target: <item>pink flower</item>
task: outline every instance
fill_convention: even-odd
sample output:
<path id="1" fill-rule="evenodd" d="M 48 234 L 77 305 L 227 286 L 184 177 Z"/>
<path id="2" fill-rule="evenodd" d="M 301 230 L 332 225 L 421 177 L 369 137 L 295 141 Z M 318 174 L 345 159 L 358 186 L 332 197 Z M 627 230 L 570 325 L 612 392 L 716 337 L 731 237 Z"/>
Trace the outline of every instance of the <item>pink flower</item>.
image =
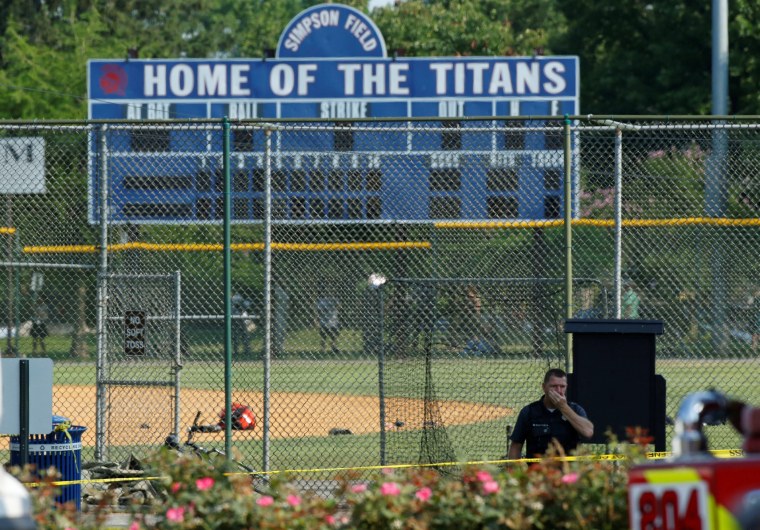
<path id="1" fill-rule="evenodd" d="M 336 520 L 334 516 L 329 514 L 325 516 L 325 522 L 330 525 L 334 525 L 336 522 Z"/>
<path id="2" fill-rule="evenodd" d="M 299 496 L 295 495 L 289 495 L 286 499 L 286 501 L 290 506 L 295 507 L 301 504 L 301 499 Z"/>
<path id="3" fill-rule="evenodd" d="M 256 504 L 259 506 L 264 507 L 272 505 L 274 501 L 273 497 L 269 496 L 263 496 L 256 500 Z"/>
<path id="4" fill-rule="evenodd" d="M 483 482 L 482 488 L 484 493 L 488 494 L 492 494 L 497 493 L 500 489 L 498 482 L 492 480 Z"/>
<path id="5" fill-rule="evenodd" d="M 561 481 L 566 484 L 571 484 L 577 482 L 579 478 L 579 474 L 577 473 L 569 473 L 562 476 Z"/>
<path id="6" fill-rule="evenodd" d="M 366 491 L 367 491 L 367 484 L 363 484 L 359 483 L 361 484 L 355 484 L 351 486 L 351 492 L 354 493 L 362 493 Z"/>
<path id="7" fill-rule="evenodd" d="M 167 520 L 174 522 L 180 522 L 184 519 L 185 507 L 178 507 L 176 508 L 171 508 L 167 511 L 166 516 Z"/>
<path id="8" fill-rule="evenodd" d="M 421 501 L 424 502 L 428 501 L 431 498 L 432 494 L 432 490 L 428 487 L 423 487 L 416 492 L 415 495 L 416 498 Z"/>
<path id="9" fill-rule="evenodd" d="M 486 471 L 477 471 L 476 476 L 477 480 L 481 482 L 486 482 L 493 481 L 493 479 L 490 473 Z"/>
<path id="10" fill-rule="evenodd" d="M 172 484 L 170 489 L 172 493 L 176 493 L 180 490 L 181 486 L 181 483 L 176 482 Z"/>
<path id="11" fill-rule="evenodd" d="M 210 477 L 205 477 L 196 480 L 196 486 L 199 491 L 204 491 L 209 489 L 213 487 L 215 483 L 214 479 Z"/>
<path id="12" fill-rule="evenodd" d="M 381 494 L 387 496 L 394 496 L 399 495 L 401 491 L 398 483 L 394 482 L 386 482 L 381 485 L 380 490 Z"/>
<path id="13" fill-rule="evenodd" d="M 139 522 L 133 521 L 130 525 L 128 529 L 129 530 L 139 530 L 140 528 Z"/>

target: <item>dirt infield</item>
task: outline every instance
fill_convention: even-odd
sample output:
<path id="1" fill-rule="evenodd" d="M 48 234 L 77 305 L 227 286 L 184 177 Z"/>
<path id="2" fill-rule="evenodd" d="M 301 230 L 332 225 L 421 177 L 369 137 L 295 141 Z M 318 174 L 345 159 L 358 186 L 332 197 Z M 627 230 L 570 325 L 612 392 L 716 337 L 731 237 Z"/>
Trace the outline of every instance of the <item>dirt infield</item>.
<path id="1" fill-rule="evenodd" d="M 313 393 L 273 392 L 270 397 L 270 438 L 290 438 L 328 435 L 331 429 L 348 429 L 354 434 L 379 433 L 379 401 L 377 397 Z M 111 387 L 107 400 L 108 404 L 106 444 L 112 446 L 139 445 L 161 443 L 172 430 L 173 389 L 158 387 Z M 78 386 L 56 385 L 53 390 L 54 414 L 70 417 L 73 424 L 89 427 L 82 437 L 83 444 L 87 446 L 95 445 L 96 407 L 96 391 L 94 386 Z M 216 423 L 224 406 L 224 392 L 209 390 L 181 389 L 180 426 L 183 430 L 192 423 L 197 412 L 201 411 L 201 423 Z M 513 410 L 506 407 L 455 401 L 440 402 L 441 419 L 445 425 L 458 425 L 499 419 L 512 414 Z M 386 409 L 395 413 L 388 420 L 410 426 L 422 424 L 422 401 L 390 398 L 386 400 Z M 261 439 L 262 431 L 260 424 L 263 414 L 263 395 L 259 392 L 235 392 L 232 401 L 247 404 L 255 413 L 257 425 L 253 431 L 237 431 L 232 434 L 235 439 Z M 199 436 L 211 437 L 220 435 L 207 434 Z M 397 428 L 389 423 L 388 428 Z"/>

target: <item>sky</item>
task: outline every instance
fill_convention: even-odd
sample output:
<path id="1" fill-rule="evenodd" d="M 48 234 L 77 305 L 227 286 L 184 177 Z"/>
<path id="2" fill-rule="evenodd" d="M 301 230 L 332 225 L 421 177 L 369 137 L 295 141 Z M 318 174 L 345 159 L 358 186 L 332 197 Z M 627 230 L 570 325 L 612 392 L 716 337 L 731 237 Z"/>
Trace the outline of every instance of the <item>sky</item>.
<path id="1" fill-rule="evenodd" d="M 388 5 L 393 3 L 394 0 L 370 0 L 369 5 L 369 9 L 371 10 L 377 7 L 380 7 Z"/>

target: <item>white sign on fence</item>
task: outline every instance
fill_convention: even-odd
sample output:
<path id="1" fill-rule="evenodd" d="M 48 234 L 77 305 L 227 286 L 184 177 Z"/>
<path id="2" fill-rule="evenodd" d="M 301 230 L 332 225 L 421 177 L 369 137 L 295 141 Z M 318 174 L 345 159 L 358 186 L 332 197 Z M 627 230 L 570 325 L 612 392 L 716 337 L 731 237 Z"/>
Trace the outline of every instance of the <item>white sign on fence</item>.
<path id="1" fill-rule="evenodd" d="M 53 364 L 52 359 L 44 358 L 26 359 L 29 363 L 29 434 L 49 434 L 52 430 L 52 404 Z M 0 434 L 18 435 L 20 431 L 20 359 L 0 359 L 0 394 L 2 398 L 0 402 Z"/>
<path id="2" fill-rule="evenodd" d="M 40 137 L 5 138 L 0 141 L 0 194 L 38 194 L 46 192 L 45 179 L 45 139 Z"/>

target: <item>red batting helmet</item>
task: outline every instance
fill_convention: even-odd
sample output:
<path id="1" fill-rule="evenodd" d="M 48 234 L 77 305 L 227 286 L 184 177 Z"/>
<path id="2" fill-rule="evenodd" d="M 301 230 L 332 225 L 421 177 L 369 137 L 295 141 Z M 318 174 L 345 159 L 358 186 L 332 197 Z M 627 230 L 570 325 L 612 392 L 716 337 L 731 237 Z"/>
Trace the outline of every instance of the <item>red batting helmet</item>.
<path id="1" fill-rule="evenodd" d="M 231 406 L 232 418 L 231 427 L 235 430 L 249 430 L 255 428 L 255 417 L 250 408 L 246 405 L 238 403 L 233 403 Z M 219 426 L 223 428 L 225 427 L 225 418 L 226 420 L 225 410 L 221 410 L 220 417 Z"/>

